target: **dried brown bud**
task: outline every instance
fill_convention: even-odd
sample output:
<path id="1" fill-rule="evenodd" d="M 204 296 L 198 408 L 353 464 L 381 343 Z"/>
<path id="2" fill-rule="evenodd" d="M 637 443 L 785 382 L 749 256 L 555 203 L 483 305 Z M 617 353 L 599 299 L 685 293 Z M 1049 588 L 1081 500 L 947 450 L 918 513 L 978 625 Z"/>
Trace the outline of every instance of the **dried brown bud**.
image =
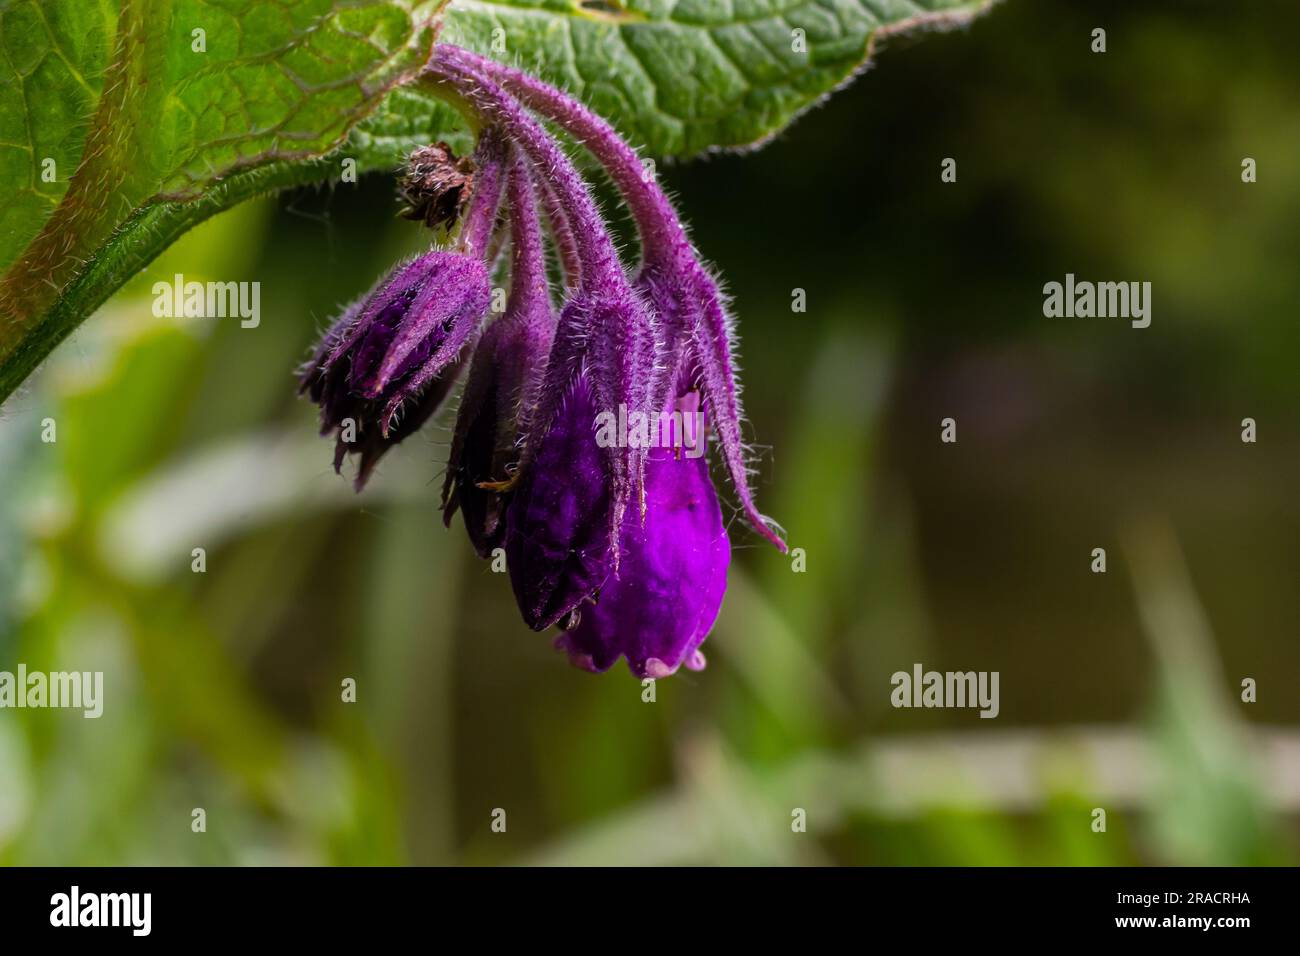
<path id="1" fill-rule="evenodd" d="M 473 190 L 475 165 L 470 157 L 458 157 L 444 141 L 415 149 L 408 158 L 407 168 L 399 187 L 399 193 L 406 206 L 401 213 L 405 218 L 422 222 L 432 230 L 444 225 L 449 228 L 455 224 Z"/>

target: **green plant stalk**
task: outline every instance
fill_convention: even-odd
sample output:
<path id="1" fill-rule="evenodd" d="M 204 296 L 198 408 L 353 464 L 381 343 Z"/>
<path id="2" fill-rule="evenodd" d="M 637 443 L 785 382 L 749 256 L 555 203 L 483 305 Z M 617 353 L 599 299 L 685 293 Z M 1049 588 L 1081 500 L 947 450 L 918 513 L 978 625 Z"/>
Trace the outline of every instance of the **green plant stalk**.
<path id="1" fill-rule="evenodd" d="M 138 273 L 186 232 L 212 216 L 253 197 L 326 180 L 329 163 L 324 159 L 305 163 L 278 163 L 230 177 L 198 200 L 186 202 L 159 202 L 141 209 L 121 226 L 116 238 L 121 239 L 90 260 L 84 269 L 67 285 L 43 320 L 29 328 L 0 326 L 0 402 L 4 401 L 40 364 L 48 354 L 127 281 Z"/>

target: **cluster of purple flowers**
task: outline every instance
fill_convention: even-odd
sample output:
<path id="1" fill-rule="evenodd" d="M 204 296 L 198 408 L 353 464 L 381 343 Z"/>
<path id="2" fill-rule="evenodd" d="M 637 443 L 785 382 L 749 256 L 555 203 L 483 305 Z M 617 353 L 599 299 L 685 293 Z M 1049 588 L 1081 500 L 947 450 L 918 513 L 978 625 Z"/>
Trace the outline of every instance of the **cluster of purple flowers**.
<path id="1" fill-rule="evenodd" d="M 455 248 L 432 250 L 399 265 L 337 319 L 303 372 L 302 389 L 321 407 L 322 433 L 336 435 L 335 470 L 349 453 L 359 457 L 358 486 L 389 447 L 421 428 L 468 366 L 442 497 L 447 524 L 458 510 L 480 557 L 503 547 L 520 612 L 532 629 L 560 628 L 556 643 L 578 667 L 603 672 L 623 655 L 638 678 L 656 678 L 705 664 L 699 648 L 716 619 L 725 590 L 731 547 L 706 460 L 671 447 L 597 443 L 597 418 L 618 408 L 655 418 L 665 411 L 700 414 L 713 432 L 744 514 L 756 530 L 783 551 L 786 546 L 754 504 L 748 480 L 733 352 L 734 329 L 717 282 L 699 258 L 670 202 L 634 152 L 603 119 L 560 91 L 518 70 L 444 43 L 436 48 L 425 77 L 465 109 L 480 130 Z M 638 226 L 641 262 L 627 271 L 583 177 L 540 119 L 555 125 L 585 147 L 608 174 Z M 504 314 L 490 321 L 491 275 L 508 236 L 510 281 Z M 563 290 L 554 296 L 547 267 L 548 241 L 562 265 Z"/>

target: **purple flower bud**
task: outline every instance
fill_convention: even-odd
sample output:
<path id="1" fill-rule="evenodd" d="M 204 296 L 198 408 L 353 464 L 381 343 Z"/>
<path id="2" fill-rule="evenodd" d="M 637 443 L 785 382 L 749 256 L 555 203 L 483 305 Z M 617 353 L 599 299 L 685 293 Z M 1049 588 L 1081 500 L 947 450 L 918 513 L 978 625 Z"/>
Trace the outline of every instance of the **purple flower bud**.
<path id="1" fill-rule="evenodd" d="M 508 511 L 507 559 L 518 603 L 526 624 L 540 631 L 562 620 L 597 590 L 620 561 L 619 538 L 626 513 L 639 521 L 644 512 L 643 475 L 646 449 L 619 445 L 603 448 L 596 441 L 597 417 L 620 406 L 645 409 L 654 379 L 654 334 L 644 327 L 645 312 L 629 290 L 610 296 L 582 291 L 562 310 L 530 438 L 523 447 L 522 480 Z M 639 507 L 628 510 L 626 504 L 635 497 Z"/>
<path id="2" fill-rule="evenodd" d="M 620 538 L 621 560 L 617 573 L 609 575 L 592 603 L 582 604 L 572 613 L 567 630 L 555 641 L 575 665 L 596 672 L 607 670 L 622 656 L 638 678 L 661 678 L 672 674 L 683 664 L 696 671 L 705 665 L 699 648 L 714 624 L 725 593 L 730 545 L 705 457 L 683 454 L 680 448 L 654 448 L 646 461 L 646 509 L 644 523 L 628 512 Z M 688 414 L 698 411 L 699 396 L 692 392 L 677 403 L 678 410 Z"/>
<path id="3" fill-rule="evenodd" d="M 561 395 L 554 421 L 514 494 L 507 513 L 506 556 L 516 599 L 525 622 L 535 630 L 543 630 L 564 619 L 602 586 L 614 565 L 609 533 L 611 498 L 607 459 L 595 439 L 597 408 L 589 376 L 579 373 Z"/>
<path id="4" fill-rule="evenodd" d="M 517 158 L 510 171 L 509 193 L 512 245 L 511 290 L 504 317 L 490 326 L 477 345 L 462 398 L 443 491 L 444 522 L 448 524 L 459 507 L 469 535 L 480 557 L 487 557 L 505 538 L 505 525 L 502 519 L 519 454 L 518 444 L 533 420 L 556 323 L 547 285 L 546 263 L 534 185 L 525 163 Z"/>
<path id="5" fill-rule="evenodd" d="M 349 452 L 360 456 L 356 485 L 360 490 L 380 457 L 391 447 L 419 429 L 438 408 L 455 383 L 462 349 L 476 335 L 489 303 L 488 272 L 483 259 L 496 219 L 502 191 L 506 143 L 494 130 L 486 130 L 477 147 L 473 193 L 461 227 L 458 251 L 433 250 L 398 265 L 363 297 L 349 306 L 326 334 L 301 373 L 301 387 L 321 409 L 322 435 L 336 434 L 334 466 L 337 473 Z"/>
<path id="6" fill-rule="evenodd" d="M 430 388 L 440 376 L 450 385 L 447 373 L 486 312 L 490 295 L 484 263 L 464 254 L 433 250 L 399 265 L 366 296 L 348 308 L 324 338 L 301 377 L 301 387 L 321 409 L 322 434 L 336 433 L 335 470 L 349 451 L 362 455 L 357 481 L 360 488 L 380 455 L 427 420 L 448 388 Z M 405 409 L 408 415 L 403 425 L 398 415 Z"/>

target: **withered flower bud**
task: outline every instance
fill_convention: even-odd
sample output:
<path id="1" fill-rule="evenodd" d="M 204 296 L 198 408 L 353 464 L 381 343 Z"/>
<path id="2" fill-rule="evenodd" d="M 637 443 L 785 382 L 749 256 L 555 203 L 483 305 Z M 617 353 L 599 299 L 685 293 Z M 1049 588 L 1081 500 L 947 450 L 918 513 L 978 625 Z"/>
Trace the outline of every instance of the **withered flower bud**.
<path id="1" fill-rule="evenodd" d="M 451 228 L 458 221 L 474 188 L 475 164 L 471 157 L 457 157 L 447 143 L 441 142 L 417 148 L 409 155 L 406 171 L 399 185 L 399 194 L 406 207 L 400 212 L 404 218 L 422 222 L 431 229 L 442 227 Z"/>

